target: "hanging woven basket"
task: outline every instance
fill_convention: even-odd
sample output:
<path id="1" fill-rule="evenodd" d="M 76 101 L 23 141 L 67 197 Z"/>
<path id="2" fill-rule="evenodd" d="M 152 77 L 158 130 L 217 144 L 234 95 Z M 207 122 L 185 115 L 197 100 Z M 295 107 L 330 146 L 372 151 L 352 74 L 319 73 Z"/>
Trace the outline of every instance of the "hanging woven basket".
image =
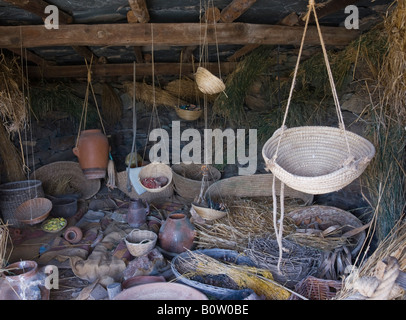
<path id="1" fill-rule="evenodd" d="M 189 121 L 194 121 L 200 118 L 203 112 L 203 109 L 200 108 L 195 110 L 189 110 L 183 109 L 177 106 L 176 105 L 175 110 L 176 112 L 179 117 L 184 120 Z"/>
<path id="2" fill-rule="evenodd" d="M 142 167 L 139 173 L 139 180 L 142 187 L 148 191 L 154 193 L 163 192 L 170 184 L 171 186 L 172 178 L 173 174 L 171 168 L 167 165 L 163 163 L 154 162 Z"/>
<path id="3" fill-rule="evenodd" d="M 279 128 L 263 146 L 262 153 L 267 168 L 280 180 L 293 189 L 311 194 L 323 194 L 340 190 L 362 174 L 375 154 L 375 149 L 372 143 L 360 136 L 351 132 L 332 127 L 320 126 L 302 126 L 283 130 Z M 279 138 L 280 143 L 278 148 Z"/>
<path id="4" fill-rule="evenodd" d="M 197 71 L 195 74 L 195 78 L 198 88 L 202 93 L 210 95 L 216 94 L 221 92 L 225 90 L 225 85 L 222 80 L 215 76 L 209 71 L 206 69 L 202 67 L 198 67 Z"/>

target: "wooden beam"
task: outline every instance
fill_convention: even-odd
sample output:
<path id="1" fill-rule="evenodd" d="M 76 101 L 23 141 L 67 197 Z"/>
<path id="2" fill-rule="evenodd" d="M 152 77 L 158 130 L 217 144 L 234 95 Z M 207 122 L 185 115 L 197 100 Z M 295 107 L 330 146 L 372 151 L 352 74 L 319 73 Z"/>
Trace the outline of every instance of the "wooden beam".
<path id="1" fill-rule="evenodd" d="M 45 12 L 45 8 L 51 4 L 47 2 L 42 0 L 3 0 L 3 1 L 11 4 L 22 9 L 32 13 L 40 17 L 41 17 L 44 21 L 47 16 Z M 59 23 L 64 24 L 69 24 L 73 22 L 73 17 L 67 13 L 59 9 Z"/>
<path id="2" fill-rule="evenodd" d="M 339 11 L 340 10 L 344 9 L 346 6 L 354 4 L 358 2 L 360 2 L 360 0 L 331 0 L 324 3 L 326 4 L 321 3 L 320 5 L 316 5 L 316 12 L 318 19 L 320 19 L 324 17 Z M 312 14 L 309 19 L 309 23 L 313 23 L 315 22 L 314 18 L 314 14 Z M 306 13 L 303 13 L 300 18 L 301 19 L 303 25 L 305 19 Z"/>
<path id="3" fill-rule="evenodd" d="M 126 46 L 131 45 L 136 46 L 151 45 L 152 41 L 156 45 L 167 45 L 180 46 L 199 45 L 201 41 L 201 33 L 204 27 L 199 23 L 167 23 L 151 24 L 118 24 L 84 25 L 79 24 L 67 25 L 62 25 L 57 29 L 48 30 L 43 26 L 0 26 L 0 48 L 17 47 L 72 46 Z M 207 44 L 234 44 L 295 45 L 300 44 L 303 31 L 303 27 L 237 23 L 221 23 L 214 26 L 208 25 Z M 338 27 L 321 27 L 326 45 L 344 46 L 356 38 L 360 33 L 356 30 L 349 30 Z M 309 27 L 306 39 L 307 44 L 319 44 L 320 40 L 315 27 Z"/>
<path id="4" fill-rule="evenodd" d="M 225 7 L 221 12 L 220 19 L 221 22 L 232 22 L 239 18 L 242 14 L 248 10 L 256 1 L 257 0 L 233 0 L 230 4 Z"/>
<path id="5" fill-rule="evenodd" d="M 50 66 L 43 68 L 34 66 L 28 67 L 28 77 L 37 79 L 42 78 L 54 79 L 61 78 L 86 78 L 88 70 L 86 65 L 71 65 L 67 66 Z M 92 65 L 92 78 L 99 78 L 123 76 L 133 76 L 133 64 L 100 64 L 98 65 Z M 154 63 L 154 75 L 179 75 L 180 69 L 182 66 L 182 74 L 187 74 L 192 75 L 194 72 L 192 63 Z M 148 63 L 136 63 L 137 72 L 137 76 L 152 76 L 152 64 Z M 220 65 L 222 75 L 223 74 L 228 74 L 234 70 L 237 63 L 225 62 Z M 219 67 L 217 63 L 209 63 L 206 68 L 214 74 L 218 74 L 219 70 Z"/>
<path id="6" fill-rule="evenodd" d="M 44 59 L 36 54 L 26 49 L 21 50 L 20 48 L 8 48 L 9 51 L 13 52 L 13 53 L 23 57 L 26 60 L 34 63 L 40 67 L 44 68 L 51 65 L 55 65 L 55 61 L 48 61 Z"/>

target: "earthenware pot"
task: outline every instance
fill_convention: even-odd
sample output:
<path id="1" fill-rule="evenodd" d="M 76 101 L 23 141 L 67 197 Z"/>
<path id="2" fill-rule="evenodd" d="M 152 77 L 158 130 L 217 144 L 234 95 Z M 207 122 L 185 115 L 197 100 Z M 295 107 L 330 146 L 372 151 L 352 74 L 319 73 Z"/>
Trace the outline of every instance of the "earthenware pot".
<path id="1" fill-rule="evenodd" d="M 180 253 L 192 248 L 195 237 L 195 230 L 194 226 L 187 217 L 184 213 L 174 212 L 168 216 L 161 226 L 159 232 L 159 243 L 162 249 L 169 252 L 174 253 Z"/>
<path id="2" fill-rule="evenodd" d="M 136 228 L 140 227 L 144 224 L 145 224 L 147 220 L 147 216 L 149 213 L 149 205 L 145 200 L 145 202 L 141 199 L 135 199 L 130 201 L 127 214 L 126 217 L 127 223 L 132 227 Z"/>
<path id="3" fill-rule="evenodd" d="M 109 145 L 107 137 L 102 133 L 100 129 L 91 129 L 82 131 L 79 138 L 77 146 L 73 148 L 73 152 L 78 158 L 80 166 L 84 174 L 87 179 L 95 179 L 104 178 L 106 175 L 106 171 L 108 164 Z"/>

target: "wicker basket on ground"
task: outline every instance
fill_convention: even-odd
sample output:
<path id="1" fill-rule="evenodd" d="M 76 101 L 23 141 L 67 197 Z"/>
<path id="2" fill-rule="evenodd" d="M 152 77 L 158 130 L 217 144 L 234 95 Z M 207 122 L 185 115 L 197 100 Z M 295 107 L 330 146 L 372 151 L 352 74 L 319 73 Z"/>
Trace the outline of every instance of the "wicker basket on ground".
<path id="1" fill-rule="evenodd" d="M 192 201 L 201 193 L 203 173 L 201 164 L 190 164 L 180 163 L 172 165 L 173 178 L 175 190 L 177 194 L 183 198 L 188 201 Z M 204 165 L 207 170 L 208 170 L 203 192 L 205 192 L 208 187 L 217 181 L 221 179 L 221 174 L 219 170 L 212 166 L 208 165 Z"/>
<path id="2" fill-rule="evenodd" d="M 125 241 L 128 250 L 132 256 L 139 257 L 149 253 L 155 246 L 157 241 L 157 234 L 153 232 L 148 230 L 144 230 L 134 229 L 126 236 Z"/>
<path id="3" fill-rule="evenodd" d="M 305 298 L 311 300 L 329 300 L 333 299 L 342 288 L 342 281 L 321 279 L 311 276 L 304 279 L 297 284 L 294 291 Z M 301 300 L 303 299 L 294 294 L 292 294 L 288 300 Z"/>
<path id="4" fill-rule="evenodd" d="M 173 176 L 171 168 L 167 165 L 163 163 L 154 162 L 142 167 L 139 173 L 139 181 L 142 187 L 149 192 L 154 193 L 159 193 L 163 191 L 171 185 L 172 180 Z M 163 183 L 158 187 L 154 188 L 150 188 L 144 185 L 143 181 L 146 179 L 151 179 L 163 181 Z"/>
<path id="5" fill-rule="evenodd" d="M 17 208 L 15 212 L 15 218 L 21 223 L 29 225 L 34 225 L 40 223 L 46 219 L 49 215 L 52 208 L 52 203 L 50 199 L 44 198 L 36 198 L 25 201 Z"/>

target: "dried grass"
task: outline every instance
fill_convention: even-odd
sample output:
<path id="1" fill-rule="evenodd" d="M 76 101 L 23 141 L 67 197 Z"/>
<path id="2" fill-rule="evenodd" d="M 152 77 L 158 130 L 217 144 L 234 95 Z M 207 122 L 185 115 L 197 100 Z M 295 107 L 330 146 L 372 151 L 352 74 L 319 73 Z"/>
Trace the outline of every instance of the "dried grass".
<path id="1" fill-rule="evenodd" d="M 102 90 L 102 114 L 103 118 L 109 125 L 113 126 L 118 123 L 121 119 L 122 115 L 122 104 L 120 98 L 112 86 L 107 83 L 103 83 Z"/>
<path id="2" fill-rule="evenodd" d="M 204 98 L 204 94 L 198 90 L 196 82 L 189 78 L 184 77 L 181 79 L 177 79 L 170 82 L 166 85 L 164 89 L 168 92 L 174 96 L 178 97 L 183 100 L 193 104 L 200 105 L 200 101 Z M 207 95 L 207 102 L 213 102 L 219 94 L 214 95 Z"/>
<path id="3" fill-rule="evenodd" d="M 7 251 L 7 246 L 10 239 L 11 239 L 9 233 L 8 225 L 3 223 L 3 222 L 0 218 L 0 269 L 2 269 L 6 266 L 8 262 Z M 11 255 L 11 250 L 9 254 Z"/>

